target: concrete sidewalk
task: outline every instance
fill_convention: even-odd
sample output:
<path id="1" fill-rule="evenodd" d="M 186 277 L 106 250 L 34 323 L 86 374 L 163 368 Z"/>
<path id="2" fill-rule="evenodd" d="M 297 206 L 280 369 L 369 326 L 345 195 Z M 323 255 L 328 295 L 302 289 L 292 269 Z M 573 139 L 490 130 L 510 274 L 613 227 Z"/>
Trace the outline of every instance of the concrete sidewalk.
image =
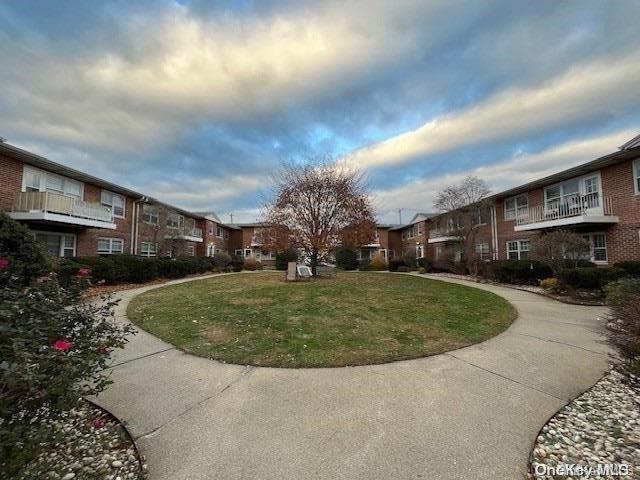
<path id="1" fill-rule="evenodd" d="M 526 471 L 529 452 L 539 429 L 563 405 L 595 383 L 608 368 L 608 348 L 603 342 L 605 308 L 566 305 L 528 292 L 488 285 L 470 284 L 499 294 L 515 305 L 520 316 L 507 331 L 483 343 L 437 356 L 382 365 L 326 369 L 277 369 L 228 365 L 185 354 L 146 332 L 140 332 L 118 357 L 112 369 L 113 384 L 97 401 L 127 423 L 148 463 L 151 480 L 246 479 L 418 479 L 521 480 Z M 122 293 L 116 316 L 124 322 L 127 301 L 151 286 Z M 470 282 L 438 277 L 442 281 L 465 284 Z"/>

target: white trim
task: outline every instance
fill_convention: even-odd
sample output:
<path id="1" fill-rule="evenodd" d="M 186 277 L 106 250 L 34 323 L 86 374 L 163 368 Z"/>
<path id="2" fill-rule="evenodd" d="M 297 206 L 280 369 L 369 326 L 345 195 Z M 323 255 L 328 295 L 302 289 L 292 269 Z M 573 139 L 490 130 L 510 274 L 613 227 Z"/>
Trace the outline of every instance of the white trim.
<path id="1" fill-rule="evenodd" d="M 507 240 L 505 244 L 506 248 L 506 260 L 513 260 L 509 256 L 509 252 L 517 252 L 517 256 L 518 256 L 517 260 L 522 260 L 522 252 L 526 252 L 529 253 L 530 251 L 531 244 L 529 239 L 513 239 L 511 240 Z M 509 250 L 509 243 L 517 243 L 517 250 Z M 527 242 L 529 247 L 527 250 L 522 249 L 522 242 Z"/>
<path id="2" fill-rule="evenodd" d="M 81 200 L 84 200 L 84 183 L 78 180 L 77 180 L 45 170 L 31 166 L 32 165 L 23 164 L 22 184 L 21 189 L 22 192 L 26 192 L 26 172 L 31 170 L 42 175 L 38 187 L 39 192 L 44 192 L 48 191 L 46 187 L 46 180 L 47 176 L 62 178 L 63 182 L 69 181 L 78 184 L 80 188 L 80 193 L 79 197 L 64 192 L 54 192 L 56 193 Z"/>
<path id="3" fill-rule="evenodd" d="M 550 220 L 528 224 L 514 226 L 514 232 L 534 230 L 548 228 L 553 228 L 571 225 L 588 224 L 610 224 L 619 223 L 619 217 L 614 215 L 604 216 L 578 215 L 580 216 L 567 217 L 558 219 Z"/>
<path id="4" fill-rule="evenodd" d="M 141 241 L 140 244 L 140 253 L 139 255 L 143 257 L 155 257 L 157 254 L 158 244 L 154 242 L 145 241 Z M 153 253 L 151 253 L 151 249 L 147 249 L 147 253 L 143 251 L 143 246 L 146 246 L 144 245 L 153 246 Z"/>
<path id="5" fill-rule="evenodd" d="M 636 195 L 640 195 L 640 158 L 636 158 L 632 163 L 632 173 L 634 184 L 634 191 Z"/>
<path id="6" fill-rule="evenodd" d="M 72 216 L 40 211 L 32 211 L 30 212 L 8 212 L 9 216 L 15 220 L 28 221 L 42 221 L 85 226 L 90 227 L 116 230 L 116 224 L 112 223 Z"/>
<path id="7" fill-rule="evenodd" d="M 101 189 L 100 204 L 111 209 L 113 217 L 118 218 L 126 218 L 126 207 L 127 201 L 126 196 L 105 189 Z M 122 200 L 122 208 L 123 214 L 118 216 L 115 212 L 114 198 L 119 196 Z M 107 194 L 111 196 L 110 203 L 105 203 L 104 198 L 104 194 Z"/>
<path id="8" fill-rule="evenodd" d="M 608 265 L 608 261 L 609 257 L 608 252 L 608 248 L 606 234 L 604 231 L 598 231 L 594 232 L 582 233 L 580 235 L 584 237 L 588 237 L 590 247 L 590 251 L 589 253 L 590 257 L 590 261 L 598 265 Z M 604 248 L 606 260 L 596 260 L 594 253 L 595 249 L 593 239 L 594 235 L 601 235 L 604 240 Z"/>

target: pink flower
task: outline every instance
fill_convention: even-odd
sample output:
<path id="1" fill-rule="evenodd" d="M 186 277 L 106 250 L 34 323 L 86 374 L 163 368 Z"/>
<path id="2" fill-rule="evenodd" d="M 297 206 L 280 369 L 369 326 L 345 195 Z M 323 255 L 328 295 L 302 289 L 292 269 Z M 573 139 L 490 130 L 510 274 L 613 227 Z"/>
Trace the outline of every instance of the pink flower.
<path id="1" fill-rule="evenodd" d="M 54 342 L 53 346 L 54 350 L 63 352 L 68 350 L 72 348 L 74 345 L 74 343 L 65 339 L 59 339 Z"/>
<path id="2" fill-rule="evenodd" d="M 98 349 L 98 352 L 101 354 L 106 355 L 110 353 L 110 351 L 108 347 L 104 346 L 100 346 Z"/>
<path id="3" fill-rule="evenodd" d="M 8 259 L 4 257 L 0 257 L 0 270 L 5 270 L 9 265 L 9 261 Z"/>
<path id="4" fill-rule="evenodd" d="M 83 267 L 78 270 L 77 276 L 81 278 L 86 278 L 90 276 L 91 274 L 91 269 L 89 268 Z"/>
<path id="5" fill-rule="evenodd" d="M 100 418 L 95 418 L 92 422 L 93 427 L 96 429 L 100 429 L 104 427 L 106 423 L 104 419 Z"/>

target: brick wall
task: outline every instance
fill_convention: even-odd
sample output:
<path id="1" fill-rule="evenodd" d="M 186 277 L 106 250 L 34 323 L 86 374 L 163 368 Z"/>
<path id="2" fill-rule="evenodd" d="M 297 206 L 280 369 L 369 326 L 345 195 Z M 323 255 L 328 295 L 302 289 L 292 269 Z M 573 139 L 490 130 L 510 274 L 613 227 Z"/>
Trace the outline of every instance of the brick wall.
<path id="1" fill-rule="evenodd" d="M 498 259 L 503 260 L 507 260 L 507 242 L 514 240 L 531 240 L 540 235 L 540 231 L 533 231 L 515 232 L 514 228 L 516 224 L 516 220 L 505 220 L 505 199 L 496 200 L 497 237 Z M 529 208 L 540 205 L 543 205 L 544 193 L 543 189 L 540 188 L 527 192 Z"/>
<path id="2" fill-rule="evenodd" d="M 199 244 L 198 255 L 205 256 L 209 245 L 209 244 L 213 244 L 216 252 L 223 251 L 231 254 L 234 252 L 229 250 L 229 245 L 230 241 L 229 230 L 223 227 L 223 237 L 217 237 L 217 230 L 218 224 L 212 220 L 206 219 L 200 222 L 199 227 L 203 229 L 203 234 L 204 240 L 202 244 Z M 224 238 L 226 234 L 227 238 Z"/>
<path id="3" fill-rule="evenodd" d="M 22 185 L 22 180 L 23 166 L 22 162 L 17 161 L 4 155 L 0 154 L 0 210 L 5 211 L 10 211 L 13 205 L 16 195 L 21 191 Z"/>

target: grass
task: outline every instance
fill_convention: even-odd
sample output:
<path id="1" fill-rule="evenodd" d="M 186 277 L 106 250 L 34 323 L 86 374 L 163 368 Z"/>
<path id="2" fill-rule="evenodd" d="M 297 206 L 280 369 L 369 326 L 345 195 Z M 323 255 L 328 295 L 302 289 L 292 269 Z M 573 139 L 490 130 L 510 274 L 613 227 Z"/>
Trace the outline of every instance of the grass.
<path id="1" fill-rule="evenodd" d="M 482 341 L 505 330 L 516 316 L 516 311 L 507 301 L 489 292 L 450 283 L 404 275 L 340 272 L 337 278 L 285 284 L 281 273 L 238 274 L 196 281 L 154 289 L 134 298 L 128 308 L 128 317 L 141 328 L 193 354 L 230 363 L 280 367 L 330 367 L 371 364 L 433 355 Z"/>

